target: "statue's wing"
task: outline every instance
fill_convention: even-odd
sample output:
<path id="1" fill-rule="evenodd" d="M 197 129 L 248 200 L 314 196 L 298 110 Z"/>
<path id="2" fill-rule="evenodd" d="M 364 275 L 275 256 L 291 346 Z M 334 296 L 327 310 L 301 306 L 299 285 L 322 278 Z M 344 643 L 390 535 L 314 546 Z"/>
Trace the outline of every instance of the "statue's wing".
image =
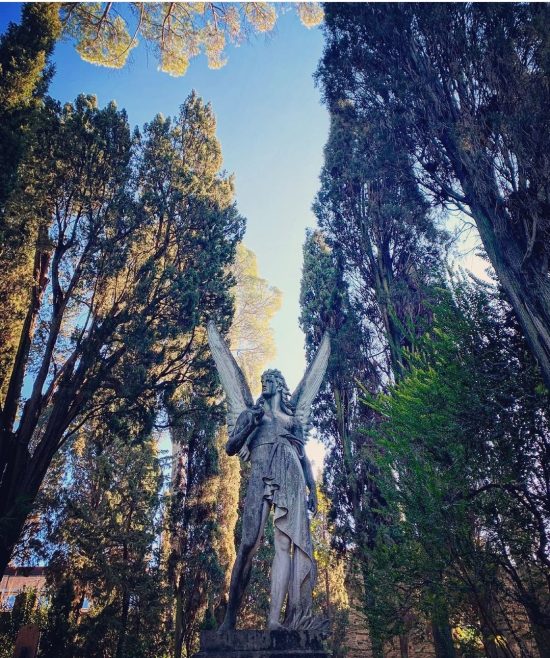
<path id="1" fill-rule="evenodd" d="M 330 340 L 328 332 L 325 332 L 315 356 L 306 371 L 301 381 L 291 397 L 290 403 L 294 407 L 296 417 L 300 423 L 305 437 L 309 428 L 309 418 L 311 405 L 319 390 L 323 380 L 327 367 L 330 355 Z"/>
<path id="2" fill-rule="evenodd" d="M 222 386 L 226 394 L 228 411 L 227 422 L 229 434 L 231 434 L 240 413 L 254 404 L 248 385 L 244 376 L 227 345 L 217 329 L 213 321 L 209 321 L 207 327 L 208 339 L 212 355 L 214 359 Z"/>

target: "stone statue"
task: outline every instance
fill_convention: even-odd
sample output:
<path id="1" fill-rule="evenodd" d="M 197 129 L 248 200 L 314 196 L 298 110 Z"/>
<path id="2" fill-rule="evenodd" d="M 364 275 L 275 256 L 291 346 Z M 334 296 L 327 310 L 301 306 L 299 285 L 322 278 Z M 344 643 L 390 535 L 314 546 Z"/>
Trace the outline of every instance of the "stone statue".
<path id="1" fill-rule="evenodd" d="M 239 608 L 250 577 L 253 557 L 259 547 L 268 515 L 273 508 L 275 554 L 272 566 L 270 608 L 268 623 L 269 630 L 315 630 L 323 623 L 312 615 L 312 592 L 316 575 L 316 569 L 310 532 L 308 510 L 314 514 L 317 507 L 316 491 L 311 466 L 304 449 L 307 436 L 310 408 L 323 380 L 330 353 L 329 335 L 325 334 L 316 355 L 292 397 L 279 370 L 268 370 L 262 374 L 262 393 L 255 405 L 245 379 L 230 351 L 214 325 L 211 321 L 207 327 L 210 346 L 227 399 L 229 438 L 226 447 L 227 453 L 252 461 L 242 520 L 242 538 L 232 573 L 226 616 L 218 632 L 230 631 L 235 628 Z M 279 623 L 285 598 L 287 602 L 284 621 Z"/>

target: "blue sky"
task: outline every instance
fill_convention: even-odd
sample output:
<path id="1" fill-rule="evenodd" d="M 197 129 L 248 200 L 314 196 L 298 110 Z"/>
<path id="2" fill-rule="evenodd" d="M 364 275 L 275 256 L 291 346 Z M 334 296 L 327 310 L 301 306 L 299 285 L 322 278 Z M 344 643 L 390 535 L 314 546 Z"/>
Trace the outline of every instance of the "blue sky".
<path id="1" fill-rule="evenodd" d="M 261 275 L 283 292 L 283 307 L 274 322 L 277 356 L 273 365 L 283 370 L 291 389 L 297 384 L 304 368 L 303 336 L 298 327 L 299 307 L 298 302 L 302 255 L 301 251 L 306 226 L 315 224 L 310 208 L 318 186 L 318 177 L 322 163 L 322 151 L 328 132 L 328 115 L 311 78 L 321 55 L 323 42 L 321 29 L 306 29 L 292 10 L 280 16 L 273 33 L 256 36 L 238 47 L 227 47 L 227 64 L 220 70 L 209 70 L 204 57 L 194 58 L 185 76 L 176 79 L 158 70 L 155 57 L 142 44 L 134 49 L 130 63 L 120 71 L 83 63 L 70 42 L 59 43 L 54 54 L 56 72 L 50 87 L 50 94 L 61 101 L 72 101 L 80 93 L 96 94 L 101 106 L 113 99 L 127 110 L 131 125 L 140 125 L 152 119 L 155 114 L 174 115 L 192 89 L 212 104 L 217 120 L 217 133 L 222 145 L 225 169 L 235 175 L 237 202 L 240 211 L 247 219 L 245 243 L 257 254 Z M 19 21 L 20 3 L 1 3 L 0 8 L 0 31 L 4 31 L 9 20 Z"/>

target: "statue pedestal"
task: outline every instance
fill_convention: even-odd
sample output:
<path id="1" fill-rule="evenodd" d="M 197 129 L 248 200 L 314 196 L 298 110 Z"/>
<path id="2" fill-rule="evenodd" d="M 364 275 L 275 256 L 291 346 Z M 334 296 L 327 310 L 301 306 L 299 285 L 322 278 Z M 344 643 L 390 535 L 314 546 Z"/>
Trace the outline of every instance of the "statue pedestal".
<path id="1" fill-rule="evenodd" d="M 326 637 L 326 633 L 303 631 L 234 630 L 218 634 L 216 631 L 202 631 L 200 637 L 200 650 L 193 658 L 330 658 L 330 653 L 326 650 L 323 639 Z"/>

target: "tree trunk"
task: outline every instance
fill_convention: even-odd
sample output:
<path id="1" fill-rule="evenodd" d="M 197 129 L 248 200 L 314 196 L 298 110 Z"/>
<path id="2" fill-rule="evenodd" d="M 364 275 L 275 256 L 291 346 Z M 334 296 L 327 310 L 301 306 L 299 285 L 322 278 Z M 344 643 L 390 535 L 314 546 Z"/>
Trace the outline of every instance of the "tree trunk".
<path id="1" fill-rule="evenodd" d="M 431 624 L 436 658 L 456 658 L 456 654 L 452 638 L 451 629 L 448 618 L 443 619 L 439 614 L 437 619 L 433 619 Z"/>
<path id="2" fill-rule="evenodd" d="M 0 500 L 0 519 L 1 523 L 0 544 L 0 573 L 4 573 L 20 538 L 26 521 L 32 509 L 41 481 L 37 484 L 29 479 L 29 469 L 24 467 L 13 470 L 14 480 L 19 480 L 20 484 L 9 498 Z"/>
<path id="3" fill-rule="evenodd" d="M 20 491 L 18 498 L 7 512 L 2 514 L 2 526 L 0 546 L 0 573 L 3 574 L 8 566 L 16 546 L 19 540 L 28 516 L 31 510 L 37 493 Z"/>
<path id="4" fill-rule="evenodd" d="M 521 244 L 512 231 L 511 222 L 494 180 L 494 176 L 483 154 L 466 154 L 449 132 L 443 138 L 445 149 L 452 163 L 457 177 L 460 182 L 478 229 L 483 246 L 515 312 L 529 346 L 540 367 L 545 384 L 550 390 L 550 281 L 547 262 L 538 263 L 526 258 L 527 246 Z"/>
<path id="5" fill-rule="evenodd" d="M 18 408 L 25 371 L 34 334 L 36 322 L 45 290 L 48 282 L 48 274 L 51 252 L 46 228 L 42 226 L 39 230 L 35 252 L 33 270 L 33 283 L 29 307 L 22 328 L 18 348 L 11 371 L 11 375 L 4 403 L 3 414 L 3 423 L 7 429 L 12 430 Z"/>
<path id="6" fill-rule="evenodd" d="M 401 658 L 409 658 L 409 633 L 403 633 L 399 635 L 400 655 Z"/>
<path id="7" fill-rule="evenodd" d="M 368 581 L 366 573 L 366 567 L 364 567 L 363 573 L 364 585 L 366 594 L 365 595 L 367 614 L 369 636 L 371 645 L 372 658 L 384 658 L 383 640 L 380 632 L 373 620 L 373 613 L 375 609 L 375 602 L 374 597 L 368 589 Z"/>
<path id="8" fill-rule="evenodd" d="M 2 461 L 0 465 L 2 476 L 0 487 L 0 570 L 3 575 L 17 543 L 51 461 L 57 450 L 58 441 L 71 421 L 66 395 L 60 394 L 57 404 L 53 407 L 41 440 L 31 457 L 27 447 L 31 441 L 33 433 L 24 438 L 7 431 L 2 433 Z"/>
<path id="9" fill-rule="evenodd" d="M 14 550 L 48 468 L 57 450 L 62 437 L 76 415 L 86 405 L 91 393 L 85 390 L 82 385 L 89 367 L 90 355 L 83 355 L 77 368 L 73 370 L 74 359 L 70 367 L 65 369 L 58 383 L 53 402 L 49 408 L 47 419 L 42 415 L 45 421 L 40 440 L 35 446 L 31 457 L 28 446 L 32 445 L 36 427 L 44 410 L 40 408 L 42 402 L 38 401 L 34 419 L 27 419 L 28 403 L 24 407 L 22 419 L 17 432 L 11 432 L 5 427 L 0 427 L 0 529 L 0 568 L 3 573 Z"/>
<path id="10" fill-rule="evenodd" d="M 0 487 L 0 574 L 4 573 L 23 529 L 24 524 L 31 509 L 37 492 L 26 486 L 29 456 L 26 446 L 18 443 L 15 436 L 10 432 L 4 432 L 2 439 L 2 461 L 0 465 L 2 469 L 2 475 Z"/>
<path id="11" fill-rule="evenodd" d="M 484 650 L 487 658 L 514 658 L 514 654 L 511 653 L 507 646 L 502 646 L 496 642 L 496 638 L 495 634 L 491 632 L 487 625 L 481 622 L 480 629 Z"/>
<path id="12" fill-rule="evenodd" d="M 331 597 L 329 577 L 329 572 L 327 567 L 325 570 L 325 589 L 327 605 L 327 617 L 329 621 L 332 621 L 332 614 Z"/>
<path id="13" fill-rule="evenodd" d="M 532 629 L 536 645 L 539 652 L 540 658 L 550 658 L 550 629 L 546 627 L 543 627 L 537 624 L 538 625 L 532 625 Z"/>
<path id="14" fill-rule="evenodd" d="M 175 618 L 174 641 L 174 658 L 181 658 L 183 646 L 183 619 L 182 602 L 180 589 L 178 584 L 176 595 L 176 613 Z"/>
<path id="15" fill-rule="evenodd" d="M 513 238 L 504 236 L 502 241 L 484 231 L 485 239 L 480 229 L 480 233 L 486 251 L 490 258 L 499 279 L 515 312 L 531 351 L 538 363 L 546 385 L 550 390 L 550 278 L 538 276 L 527 268 L 521 266 L 519 250 L 517 245 L 513 243 Z"/>
<path id="16" fill-rule="evenodd" d="M 478 593 L 473 597 L 472 606 L 477 610 L 477 614 L 479 621 L 483 645 L 487 658 L 514 658 L 514 654 L 510 649 L 507 641 L 497 643 L 496 638 L 504 639 L 504 633 L 500 630 L 495 611 L 495 607 L 496 597 L 494 592 L 490 590 Z"/>
<path id="17" fill-rule="evenodd" d="M 531 609 L 524 602 L 523 603 L 528 615 L 533 637 L 539 653 L 540 658 L 550 658 L 550 627 L 548 627 L 540 617 L 539 611 L 535 609 Z"/>
<path id="18" fill-rule="evenodd" d="M 116 658 L 123 658 L 125 654 L 125 649 L 127 633 L 128 619 L 130 599 L 129 592 L 125 586 L 123 593 L 121 621 L 121 626 L 118 639 L 116 651 Z"/>

